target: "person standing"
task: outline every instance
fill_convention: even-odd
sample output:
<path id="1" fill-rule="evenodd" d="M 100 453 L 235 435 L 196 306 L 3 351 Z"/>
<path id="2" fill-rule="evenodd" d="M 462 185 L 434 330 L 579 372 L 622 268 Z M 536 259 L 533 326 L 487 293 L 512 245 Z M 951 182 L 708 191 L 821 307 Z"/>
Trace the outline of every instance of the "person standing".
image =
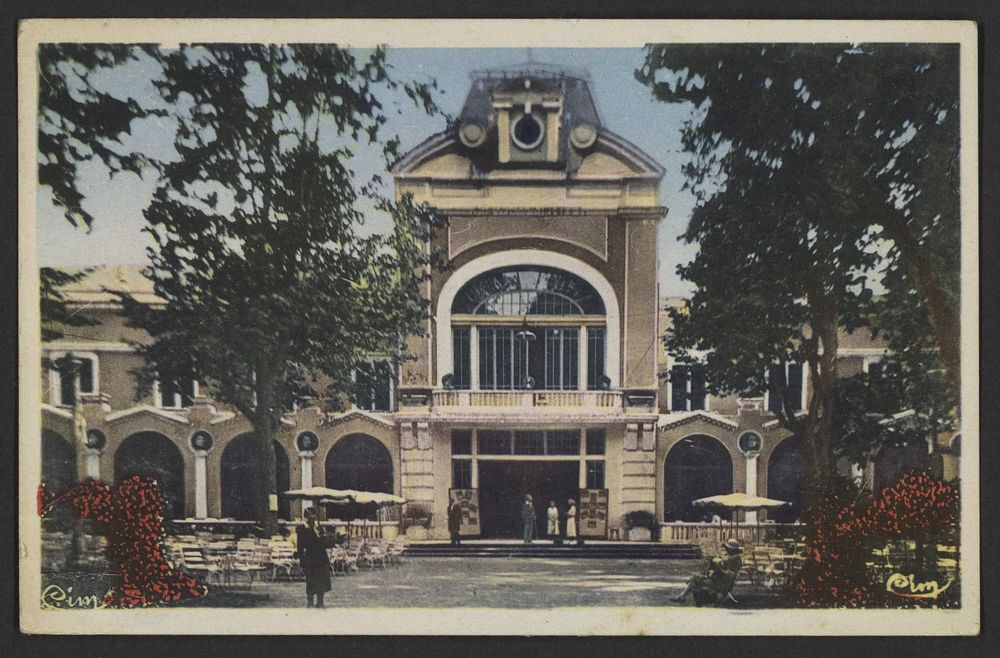
<path id="1" fill-rule="evenodd" d="M 325 608 L 324 601 L 324 594 L 331 590 L 331 565 L 324 540 L 315 509 L 311 507 L 304 510 L 303 515 L 305 523 L 296 529 L 296 544 L 300 565 L 305 576 L 307 599 L 307 607 Z"/>
<path id="2" fill-rule="evenodd" d="M 460 546 L 460 535 L 462 515 L 462 506 L 456 498 L 450 505 L 448 511 L 448 527 L 451 538 L 451 545 L 456 546 Z"/>
<path id="3" fill-rule="evenodd" d="M 554 539 L 559 536 L 559 512 L 554 500 L 551 500 L 547 512 L 547 533 L 549 537 Z"/>
<path id="4" fill-rule="evenodd" d="M 568 542 L 571 542 L 575 540 L 577 535 L 577 508 L 574 500 L 570 499 L 568 502 L 569 507 L 567 512 L 566 529 L 566 537 Z"/>
<path id="5" fill-rule="evenodd" d="M 522 517 L 524 543 L 529 544 L 532 542 L 536 520 L 536 514 L 534 509 L 532 496 L 529 493 L 525 498 L 521 513 Z"/>

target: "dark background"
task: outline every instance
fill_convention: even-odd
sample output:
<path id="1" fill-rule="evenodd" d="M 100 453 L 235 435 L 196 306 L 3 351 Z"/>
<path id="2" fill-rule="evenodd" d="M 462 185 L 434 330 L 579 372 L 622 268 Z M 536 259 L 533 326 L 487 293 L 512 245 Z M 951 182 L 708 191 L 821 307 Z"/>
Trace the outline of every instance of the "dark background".
<path id="1" fill-rule="evenodd" d="M 999 25 L 997 0 L 822 0 L 813 2 L 788 0 L 707 0 L 560 2 L 551 0 L 513 1 L 440 0 L 324 2 L 317 0 L 175 0 L 170 2 L 139 0 L 40 1 L 7 0 L 0 7 L 4 39 L 0 40 L 0 124 L 3 128 L 0 167 L 0 291 L 3 325 L 0 335 L 2 386 L 0 390 L 0 555 L 0 649 L 9 648 L 11 656 L 180 655 L 196 651 L 242 655 L 288 656 L 387 653 L 403 656 L 436 654 L 451 650 L 457 655 L 507 653 L 521 649 L 535 654 L 725 656 L 856 656 L 995 655 L 998 636 L 996 607 L 998 542 L 997 478 L 987 474 L 1000 472 L 1000 450 L 993 444 L 1000 435 L 996 416 L 997 378 L 990 366 L 1000 361 L 995 338 L 998 259 L 997 218 L 1000 141 L 996 124 L 1000 73 L 997 54 Z M 418 638 L 310 638 L 297 642 L 289 638 L 225 637 L 218 638 L 156 637 L 29 637 L 18 634 L 16 497 L 17 467 L 17 176 L 16 49 L 17 20 L 34 17 L 306 18 L 311 17 L 524 18 L 964 19 L 978 21 L 980 45 L 980 236 L 982 365 L 981 418 L 981 533 L 983 635 L 978 638 L 614 638 L 575 640 L 559 638 L 488 638 L 466 639 Z M 287 626 L 308 635 L 312 626 L 292 617 Z"/>

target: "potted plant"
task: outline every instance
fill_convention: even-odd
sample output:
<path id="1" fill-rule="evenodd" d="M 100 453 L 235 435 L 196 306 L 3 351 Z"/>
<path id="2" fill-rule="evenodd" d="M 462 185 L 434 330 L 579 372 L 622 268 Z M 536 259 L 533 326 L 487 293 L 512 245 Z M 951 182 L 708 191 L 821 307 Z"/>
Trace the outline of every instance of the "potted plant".
<path id="1" fill-rule="evenodd" d="M 426 506 L 416 503 L 406 505 L 402 520 L 402 527 L 405 534 L 409 537 L 415 539 L 421 539 L 426 538 L 432 522 L 432 513 Z"/>
<path id="2" fill-rule="evenodd" d="M 656 525 L 654 513 L 644 510 L 633 510 L 625 515 L 623 524 L 626 530 L 626 535 L 629 541 L 649 541 L 655 538 Z"/>

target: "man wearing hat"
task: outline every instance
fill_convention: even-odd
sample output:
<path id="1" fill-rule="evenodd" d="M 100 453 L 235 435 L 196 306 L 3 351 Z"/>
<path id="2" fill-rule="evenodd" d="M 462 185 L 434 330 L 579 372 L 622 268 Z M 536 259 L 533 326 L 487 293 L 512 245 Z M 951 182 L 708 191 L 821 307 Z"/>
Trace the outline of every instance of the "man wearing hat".
<path id="1" fill-rule="evenodd" d="M 670 600 L 680 603 L 684 602 L 687 595 L 692 594 L 696 605 L 700 606 L 709 603 L 715 603 L 720 601 L 728 595 L 732 589 L 737 574 L 742 565 L 741 555 L 742 548 L 736 539 L 730 538 L 721 545 L 726 555 L 713 558 L 709 561 L 708 566 L 704 573 L 696 574 L 692 576 L 683 592 Z"/>

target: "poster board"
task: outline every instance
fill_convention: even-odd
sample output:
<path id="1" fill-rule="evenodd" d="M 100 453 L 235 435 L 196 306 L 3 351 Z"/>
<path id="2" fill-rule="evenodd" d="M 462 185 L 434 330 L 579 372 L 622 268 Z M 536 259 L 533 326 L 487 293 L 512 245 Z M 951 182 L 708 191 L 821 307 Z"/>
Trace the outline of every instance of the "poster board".
<path id="1" fill-rule="evenodd" d="M 462 508 L 462 514 L 460 534 L 464 536 L 477 536 L 481 534 L 480 523 L 479 498 L 479 489 L 449 489 L 449 507 L 452 501 L 458 500 Z"/>
<path id="2" fill-rule="evenodd" d="M 606 538 L 607 534 L 608 506 L 608 489 L 581 489 L 579 495 L 580 500 L 579 511 L 579 517 L 580 521 L 578 531 L 580 537 L 595 537 Z"/>

